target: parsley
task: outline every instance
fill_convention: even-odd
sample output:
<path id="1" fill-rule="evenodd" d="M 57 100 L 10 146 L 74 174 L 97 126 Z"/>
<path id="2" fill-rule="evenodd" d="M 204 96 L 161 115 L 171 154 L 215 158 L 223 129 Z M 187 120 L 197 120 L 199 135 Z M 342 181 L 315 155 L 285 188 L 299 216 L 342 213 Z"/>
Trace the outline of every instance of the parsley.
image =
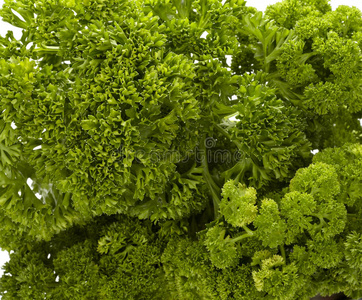
<path id="1" fill-rule="evenodd" d="M 142 0 L 6 0 L 0 12 L 4 21 L 23 29 L 19 41 L 9 32 L 0 41 L 0 247 L 12 252 L 0 282 L 0 294 L 3 299 L 223 299 L 255 300 L 260 299 L 292 300 L 341 293 L 353 298 L 362 297 L 362 130 L 359 120 L 362 115 L 362 15 L 359 9 L 341 6 L 333 12 L 327 0 L 286 0 L 268 7 L 264 15 L 240 0 Z"/>

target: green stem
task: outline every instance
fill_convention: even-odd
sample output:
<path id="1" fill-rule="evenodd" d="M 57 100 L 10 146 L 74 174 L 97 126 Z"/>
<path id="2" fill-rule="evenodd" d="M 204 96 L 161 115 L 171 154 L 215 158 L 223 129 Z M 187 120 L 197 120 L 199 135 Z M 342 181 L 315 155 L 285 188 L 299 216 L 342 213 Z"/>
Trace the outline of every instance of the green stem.
<path id="1" fill-rule="evenodd" d="M 221 191 L 210 175 L 208 166 L 207 155 L 205 144 L 205 137 L 201 146 L 201 150 L 202 162 L 201 162 L 203 169 L 203 176 L 205 181 L 209 188 L 212 197 L 214 209 L 214 214 L 215 220 L 219 215 L 219 207 L 221 199 L 220 198 Z"/>
<path id="2" fill-rule="evenodd" d="M 245 225 L 242 226 L 242 227 L 250 236 L 254 235 L 254 231 L 253 231 L 250 229 Z"/>
<path id="3" fill-rule="evenodd" d="M 350 217 L 357 217 L 360 215 L 353 213 L 355 214 L 349 213 L 347 213 L 347 216 Z"/>
<path id="4" fill-rule="evenodd" d="M 244 234 L 239 236 L 233 239 L 229 240 L 230 242 L 235 243 L 244 239 L 247 238 L 251 237 L 252 236 L 248 233 L 246 233 Z"/>
<path id="5" fill-rule="evenodd" d="M 324 214 L 310 214 L 310 215 L 315 217 L 319 219 L 320 221 L 320 223 L 325 223 L 324 218 L 327 218 L 328 220 L 328 215 Z"/>
<path id="6" fill-rule="evenodd" d="M 280 251 L 282 255 L 284 261 L 286 264 L 286 255 L 284 245 L 280 245 L 280 247 L 279 245 Z"/>
<path id="7" fill-rule="evenodd" d="M 267 56 L 268 58 L 267 51 L 267 44 L 265 43 L 265 39 L 263 36 L 263 39 L 261 41 L 263 50 L 263 54 L 264 58 L 263 68 L 266 73 L 269 73 L 269 65 L 271 65 L 267 63 Z"/>
<path id="8" fill-rule="evenodd" d="M 235 238 L 230 240 L 230 242 L 234 243 L 244 239 L 247 238 L 252 237 L 254 235 L 254 231 L 250 230 L 246 225 L 243 225 L 242 228 L 247 232 Z"/>
<path id="9" fill-rule="evenodd" d="M 350 218 L 354 218 L 354 220 L 362 220 L 362 216 L 359 214 L 357 214 L 347 213 L 347 217 Z"/>
<path id="10" fill-rule="evenodd" d="M 311 215 L 319 219 L 320 220 L 320 224 L 318 224 L 317 228 L 317 232 L 318 231 L 322 230 L 323 227 L 326 223 L 324 219 L 324 216 L 323 215 L 313 214 Z"/>

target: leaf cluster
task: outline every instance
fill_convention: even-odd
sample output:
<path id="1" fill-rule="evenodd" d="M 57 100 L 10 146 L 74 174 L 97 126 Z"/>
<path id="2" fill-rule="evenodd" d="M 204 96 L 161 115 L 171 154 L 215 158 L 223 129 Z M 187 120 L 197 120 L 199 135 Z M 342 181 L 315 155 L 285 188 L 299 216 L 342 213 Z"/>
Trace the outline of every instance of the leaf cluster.
<path id="1" fill-rule="evenodd" d="M 277 300 L 309 299 L 317 294 L 328 295 L 341 292 L 352 298 L 362 297 L 362 127 L 360 121 L 362 117 L 362 30 L 361 11 L 343 5 L 333 11 L 327 0 L 286 0 L 268 7 L 264 15 L 242 0 L 80 0 L 6 0 L 0 12 L 5 22 L 22 29 L 21 37 L 17 39 L 11 31 L 0 39 L 0 247 L 12 252 L 0 281 L 0 294 L 3 299 L 93 299 Z"/>

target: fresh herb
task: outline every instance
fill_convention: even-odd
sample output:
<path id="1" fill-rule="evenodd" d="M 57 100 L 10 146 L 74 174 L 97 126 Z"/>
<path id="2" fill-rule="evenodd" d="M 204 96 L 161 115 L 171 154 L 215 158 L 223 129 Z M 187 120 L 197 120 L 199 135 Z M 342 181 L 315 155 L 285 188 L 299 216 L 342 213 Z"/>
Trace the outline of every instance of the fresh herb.
<path id="1" fill-rule="evenodd" d="M 268 7 L 264 15 L 241 0 L 80 0 L 6 0 L 0 12 L 4 21 L 23 29 L 19 40 L 9 31 L 0 41 L 0 247 L 11 252 L 0 286 L 1 299 L 156 299 L 279 300 L 308 299 L 318 294 L 329 295 L 342 292 L 352 298 L 362 297 L 362 126 L 362 15 L 359 9 L 341 6 L 333 12 L 327 0 L 286 0 Z"/>

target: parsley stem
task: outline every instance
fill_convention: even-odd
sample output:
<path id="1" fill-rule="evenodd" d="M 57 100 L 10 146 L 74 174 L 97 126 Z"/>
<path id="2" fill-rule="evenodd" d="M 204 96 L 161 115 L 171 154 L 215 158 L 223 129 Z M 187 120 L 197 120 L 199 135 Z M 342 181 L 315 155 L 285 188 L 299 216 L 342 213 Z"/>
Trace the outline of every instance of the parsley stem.
<path id="1" fill-rule="evenodd" d="M 279 245 L 280 251 L 282 255 L 284 262 L 285 264 L 286 262 L 286 255 L 284 245 Z"/>
<path id="2" fill-rule="evenodd" d="M 209 188 L 212 197 L 214 209 L 214 214 L 215 220 L 219 215 L 219 210 L 220 198 L 221 190 L 214 181 L 209 171 L 207 156 L 207 152 L 206 148 L 205 143 L 206 138 L 204 137 L 201 147 L 201 162 L 203 169 L 203 176 L 205 181 Z"/>
<path id="3" fill-rule="evenodd" d="M 242 227 L 251 237 L 254 233 L 254 231 L 253 231 L 246 226 L 247 225 L 243 225 Z"/>
<path id="4" fill-rule="evenodd" d="M 230 240 L 230 242 L 235 243 L 247 238 L 251 237 L 253 235 L 248 234 L 250 233 L 246 233 L 244 234 L 243 234 L 237 237 Z"/>

